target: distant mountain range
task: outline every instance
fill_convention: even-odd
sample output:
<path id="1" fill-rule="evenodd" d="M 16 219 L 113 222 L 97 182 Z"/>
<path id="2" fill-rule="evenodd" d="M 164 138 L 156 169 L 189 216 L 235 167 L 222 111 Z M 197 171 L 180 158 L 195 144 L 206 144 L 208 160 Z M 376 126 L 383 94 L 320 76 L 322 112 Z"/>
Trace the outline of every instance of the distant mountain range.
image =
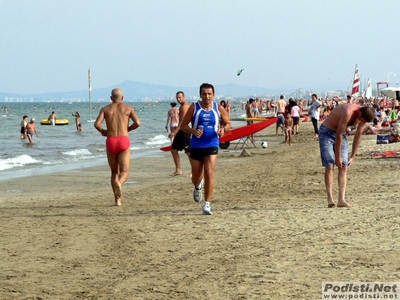
<path id="1" fill-rule="evenodd" d="M 185 92 L 186 97 L 199 97 L 199 87 L 186 87 L 186 88 L 170 86 L 152 84 L 140 82 L 126 81 L 118 85 L 106 88 L 92 89 L 91 98 L 93 102 L 109 101 L 110 92 L 114 87 L 119 87 L 124 91 L 125 101 L 160 101 L 174 99 L 176 92 L 181 90 Z M 38 102 L 47 101 L 45 102 L 76 101 L 87 102 L 89 97 L 89 90 L 79 90 L 81 91 L 57 92 L 38 94 L 0 93 L 0 102 L 23 102 L 28 101 Z M 268 95 L 276 95 L 294 93 L 296 90 L 287 90 L 244 86 L 235 84 L 215 85 L 216 95 L 227 97 L 243 98 L 254 97 L 262 97 Z"/>
<path id="2" fill-rule="evenodd" d="M 92 102 L 100 102 L 109 101 L 110 92 L 114 87 L 119 87 L 124 90 L 125 101 L 166 101 L 174 99 L 177 91 L 184 91 L 187 98 L 193 100 L 199 98 L 199 87 L 180 87 L 152 84 L 140 82 L 126 81 L 117 85 L 105 88 L 93 89 L 91 94 Z M 223 85 L 215 85 L 216 96 L 220 99 L 224 97 L 239 100 L 258 97 L 271 97 L 278 98 L 282 93 L 287 98 L 292 97 L 296 97 L 296 88 L 286 88 L 282 89 L 272 88 L 252 87 L 234 84 L 225 84 Z M 56 92 L 37 94 L 30 94 L 8 93 L 0 92 L 0 102 L 88 102 L 89 98 L 89 94 L 88 90 L 78 90 L 80 91 Z M 318 92 L 333 91 L 332 86 L 342 86 L 339 84 L 332 84 L 328 85 L 315 85 L 312 92 Z M 309 98 L 311 94 L 311 90 L 303 89 L 302 95 L 297 96 Z"/>

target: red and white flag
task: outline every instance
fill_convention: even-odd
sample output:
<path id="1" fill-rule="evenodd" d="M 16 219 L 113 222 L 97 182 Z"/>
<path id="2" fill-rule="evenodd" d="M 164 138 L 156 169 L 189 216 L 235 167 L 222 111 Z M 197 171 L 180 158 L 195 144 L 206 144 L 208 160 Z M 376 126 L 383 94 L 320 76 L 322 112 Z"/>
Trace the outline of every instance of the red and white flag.
<path id="1" fill-rule="evenodd" d="M 354 77 L 353 82 L 351 97 L 355 97 L 359 96 L 360 89 L 360 85 L 359 70 L 357 66 L 358 65 L 356 65 Z"/>

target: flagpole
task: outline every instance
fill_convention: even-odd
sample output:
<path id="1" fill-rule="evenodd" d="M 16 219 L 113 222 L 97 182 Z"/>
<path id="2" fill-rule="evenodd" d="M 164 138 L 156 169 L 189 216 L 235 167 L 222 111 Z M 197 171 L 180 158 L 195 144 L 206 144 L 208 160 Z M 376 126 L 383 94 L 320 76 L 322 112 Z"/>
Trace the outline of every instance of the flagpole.
<path id="1" fill-rule="evenodd" d="M 91 72 L 89 67 L 88 72 L 88 76 L 89 92 L 89 114 L 90 126 L 92 129 L 93 124 L 92 123 L 92 113 L 91 96 Z"/>

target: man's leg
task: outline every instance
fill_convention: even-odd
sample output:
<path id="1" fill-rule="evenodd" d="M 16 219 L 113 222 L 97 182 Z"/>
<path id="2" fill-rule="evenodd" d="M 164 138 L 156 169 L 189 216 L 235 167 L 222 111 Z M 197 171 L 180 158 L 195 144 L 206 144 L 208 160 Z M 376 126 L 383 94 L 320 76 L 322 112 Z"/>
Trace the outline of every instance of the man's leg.
<path id="1" fill-rule="evenodd" d="M 170 175 L 171 176 L 183 175 L 182 174 L 182 172 L 180 162 L 180 158 L 179 153 L 177 149 L 171 149 L 171 153 L 173 158 L 176 169 L 175 172 Z"/>
<path id="2" fill-rule="evenodd" d="M 190 163 L 190 152 L 189 151 L 185 151 L 185 152 L 188 157 Z M 187 176 L 188 177 L 192 177 L 192 173 L 191 170 Z"/>
<path id="3" fill-rule="evenodd" d="M 345 200 L 345 195 L 347 184 L 347 171 L 348 167 L 341 167 L 343 168 L 339 168 L 338 179 L 339 190 L 339 194 L 337 206 L 340 207 L 348 207 L 352 206 Z"/>
<path id="4" fill-rule="evenodd" d="M 119 170 L 118 177 L 118 182 L 119 182 L 121 186 L 126 182 L 129 176 L 130 166 L 130 150 L 128 147 L 128 149 L 122 152 L 121 152 L 117 155 L 118 169 Z"/>
<path id="5" fill-rule="evenodd" d="M 113 191 L 115 199 L 115 205 L 120 207 L 121 203 L 122 191 L 122 186 L 127 180 L 129 175 L 130 161 L 130 149 L 128 149 L 116 155 L 114 155 L 108 152 L 107 153 L 108 162 L 111 170 L 111 184 Z"/>
<path id="6" fill-rule="evenodd" d="M 204 181 L 205 201 L 210 202 L 213 194 L 214 186 L 214 174 L 218 155 L 209 155 L 204 158 Z"/>
<path id="7" fill-rule="evenodd" d="M 334 201 L 333 200 L 333 182 L 334 170 L 334 166 L 325 166 L 325 177 L 324 175 L 326 191 L 328 204 L 328 207 L 334 207 L 335 205 Z"/>
<path id="8" fill-rule="evenodd" d="M 117 195 L 117 190 L 116 192 L 117 187 L 116 183 L 118 182 L 118 167 L 116 154 L 115 156 L 107 151 L 107 155 L 108 163 L 110 167 L 111 173 L 111 185 L 115 199 L 115 205 L 120 207 L 121 203 L 120 199 L 121 195 Z"/>
<path id="9" fill-rule="evenodd" d="M 200 185 L 200 184 L 203 178 L 203 162 L 195 160 L 191 158 L 190 159 L 191 166 L 192 172 L 192 182 L 196 188 L 197 187 Z"/>

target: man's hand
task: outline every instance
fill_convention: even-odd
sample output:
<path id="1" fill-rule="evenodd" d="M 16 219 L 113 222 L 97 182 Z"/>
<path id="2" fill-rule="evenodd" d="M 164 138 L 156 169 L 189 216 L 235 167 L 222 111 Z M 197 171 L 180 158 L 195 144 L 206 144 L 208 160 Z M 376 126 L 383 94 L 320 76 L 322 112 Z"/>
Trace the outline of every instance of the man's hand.
<path id="1" fill-rule="evenodd" d="M 343 166 L 343 161 L 342 157 L 337 158 L 335 160 L 335 164 L 338 168 L 342 168 Z"/>
<path id="2" fill-rule="evenodd" d="M 218 129 L 218 133 L 219 137 L 223 137 L 225 134 L 225 127 L 221 127 Z"/>

